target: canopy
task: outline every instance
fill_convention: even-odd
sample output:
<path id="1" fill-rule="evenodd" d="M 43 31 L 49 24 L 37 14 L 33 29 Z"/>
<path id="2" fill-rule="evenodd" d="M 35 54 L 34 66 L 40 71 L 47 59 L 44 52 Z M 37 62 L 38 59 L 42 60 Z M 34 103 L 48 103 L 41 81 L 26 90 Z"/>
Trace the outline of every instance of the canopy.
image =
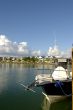
<path id="1" fill-rule="evenodd" d="M 66 71 L 63 67 L 59 66 L 54 70 L 54 72 L 52 74 L 53 79 L 56 80 L 66 80 L 67 79 L 67 75 Z"/>

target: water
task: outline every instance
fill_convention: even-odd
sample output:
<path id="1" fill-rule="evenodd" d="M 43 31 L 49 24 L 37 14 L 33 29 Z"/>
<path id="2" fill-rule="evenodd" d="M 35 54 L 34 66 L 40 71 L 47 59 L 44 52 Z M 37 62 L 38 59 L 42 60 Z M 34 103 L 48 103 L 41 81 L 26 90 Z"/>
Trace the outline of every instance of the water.
<path id="1" fill-rule="evenodd" d="M 0 64 L 0 110 L 71 110 L 71 104 L 72 106 L 71 99 L 71 98 L 66 99 L 58 102 L 52 103 L 50 104 L 48 100 L 46 98 L 42 93 L 42 88 L 35 88 L 33 89 L 37 92 L 35 93 L 34 93 L 30 91 L 27 91 L 19 84 L 22 83 L 26 85 L 29 85 L 34 79 L 37 74 L 46 73 L 48 74 L 49 70 L 48 69 L 49 67 L 46 65 L 43 67 L 47 69 L 47 70 L 42 70 L 43 66 L 41 65 L 36 66 L 32 65 L 16 64 Z"/>

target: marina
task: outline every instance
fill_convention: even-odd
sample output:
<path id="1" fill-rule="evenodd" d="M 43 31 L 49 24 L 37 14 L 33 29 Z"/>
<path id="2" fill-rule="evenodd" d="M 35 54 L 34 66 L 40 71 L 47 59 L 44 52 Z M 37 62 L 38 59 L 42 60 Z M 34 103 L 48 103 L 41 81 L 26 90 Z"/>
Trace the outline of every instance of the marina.
<path id="1" fill-rule="evenodd" d="M 36 75 L 34 82 L 29 85 L 27 89 L 29 89 L 35 86 L 38 87 L 42 87 L 47 95 L 59 95 L 72 96 L 72 68 L 70 63 L 70 66 L 68 61 L 67 63 L 67 59 L 62 59 L 64 58 L 60 59 L 62 58 L 58 59 L 58 62 L 57 67 L 54 66 L 55 64 L 52 66 L 52 70 L 51 68 L 48 74 L 43 74 L 45 73 L 41 74 L 43 73 Z M 44 71 L 44 68 L 43 69 Z"/>
<path id="2" fill-rule="evenodd" d="M 73 110 L 73 0 L 0 0 L 0 110 Z"/>
<path id="3" fill-rule="evenodd" d="M 54 107 L 58 107 L 57 110 L 58 110 L 61 106 L 62 110 L 66 110 L 64 109 L 67 108 L 67 110 L 71 110 L 71 107 L 72 103 L 71 98 L 70 98 L 66 100 L 66 98 L 64 98 L 58 97 L 58 99 L 53 97 L 52 98 L 50 96 L 51 101 L 50 99 L 50 102 L 49 102 L 44 94 L 43 89 L 40 87 L 34 87 L 34 91 L 35 91 L 37 92 L 33 92 L 29 90 L 27 90 L 21 85 L 19 84 L 22 84 L 26 86 L 32 84 L 30 83 L 34 80 L 35 76 L 39 74 L 39 73 L 42 74 L 43 65 L 37 65 L 39 66 L 38 67 L 37 67 L 33 66 L 34 65 L 30 66 L 28 64 L 28 67 L 24 66 L 24 64 L 10 64 L 6 63 L 8 64 L 0 64 L 0 106 L 2 110 L 6 109 L 9 110 L 16 110 L 16 109 L 20 110 L 22 107 L 22 110 L 26 109 L 27 110 L 32 110 L 32 107 L 35 110 L 52 110 L 53 108 L 52 104 L 54 104 Z M 48 74 L 49 72 L 49 68 L 52 68 L 46 65 L 45 66 L 44 65 L 45 69 L 43 72 Z M 54 101 L 55 98 L 57 102 L 51 102 L 53 101 Z M 39 69 L 37 68 L 39 67 L 40 68 L 42 69 Z M 59 98 L 59 103 L 58 101 Z M 47 71 L 46 69 L 47 67 Z M 32 99 L 32 103 L 31 101 Z"/>

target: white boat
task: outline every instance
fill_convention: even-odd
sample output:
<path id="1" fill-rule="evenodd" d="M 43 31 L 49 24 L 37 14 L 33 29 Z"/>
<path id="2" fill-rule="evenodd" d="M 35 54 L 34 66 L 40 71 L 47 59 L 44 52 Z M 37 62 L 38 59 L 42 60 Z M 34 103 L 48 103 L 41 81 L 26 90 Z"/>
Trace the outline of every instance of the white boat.
<path id="1" fill-rule="evenodd" d="M 53 73 L 51 75 L 47 74 L 40 74 L 35 77 L 35 85 L 37 86 L 41 86 L 44 90 L 47 95 L 60 95 L 71 96 L 72 94 L 72 72 L 67 70 L 67 68 L 63 68 L 62 66 L 58 66 L 58 67 L 54 69 Z M 62 63 L 63 65 L 63 62 Z"/>

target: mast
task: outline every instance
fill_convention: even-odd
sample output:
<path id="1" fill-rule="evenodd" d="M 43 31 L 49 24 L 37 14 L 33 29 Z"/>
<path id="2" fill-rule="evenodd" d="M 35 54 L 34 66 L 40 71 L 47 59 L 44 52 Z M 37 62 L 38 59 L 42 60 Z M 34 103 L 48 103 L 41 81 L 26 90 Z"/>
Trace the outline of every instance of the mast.
<path id="1" fill-rule="evenodd" d="M 56 36 L 55 37 L 54 46 L 57 47 L 57 43 Z"/>

